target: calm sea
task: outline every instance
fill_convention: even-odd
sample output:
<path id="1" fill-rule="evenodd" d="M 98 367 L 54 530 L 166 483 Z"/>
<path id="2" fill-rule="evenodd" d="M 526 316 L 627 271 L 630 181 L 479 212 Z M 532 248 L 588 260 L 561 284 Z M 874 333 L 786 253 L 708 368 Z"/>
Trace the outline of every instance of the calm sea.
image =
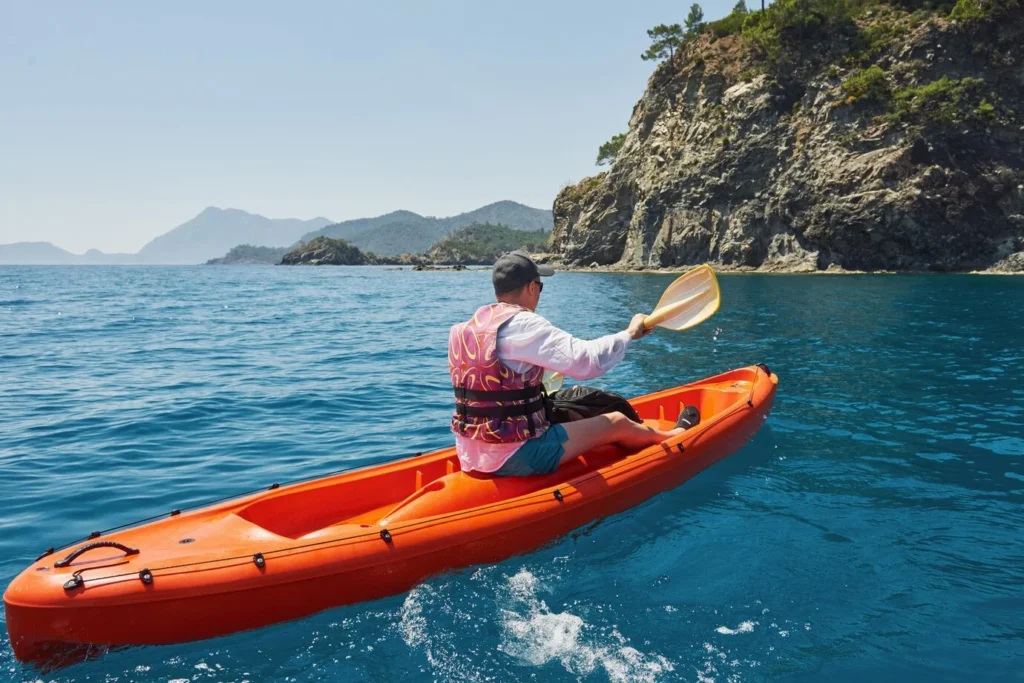
<path id="1" fill-rule="evenodd" d="M 611 680 L 615 681 L 906 680 L 1023 680 L 1024 639 L 1024 278 L 953 276 L 723 276 L 723 310 L 700 328 L 681 333 L 659 332 L 639 342 L 601 384 L 632 396 L 763 360 L 782 377 L 774 413 L 751 445 L 677 489 L 555 542 L 533 554 L 432 578 L 405 595 L 330 611 L 299 621 L 204 642 L 127 650 L 49 674 L 19 665 L 0 637 L 0 670 L 9 680 L 140 681 Z M 1 267 L 0 280 L 0 585 L 5 585 L 46 547 L 116 524 L 282 480 L 390 460 L 449 443 L 446 328 L 489 300 L 488 273 L 415 273 L 366 268 L 203 267 L 191 268 Z M 619 331 L 633 313 L 651 309 L 671 276 L 560 273 L 547 284 L 539 312 L 580 337 Z"/>

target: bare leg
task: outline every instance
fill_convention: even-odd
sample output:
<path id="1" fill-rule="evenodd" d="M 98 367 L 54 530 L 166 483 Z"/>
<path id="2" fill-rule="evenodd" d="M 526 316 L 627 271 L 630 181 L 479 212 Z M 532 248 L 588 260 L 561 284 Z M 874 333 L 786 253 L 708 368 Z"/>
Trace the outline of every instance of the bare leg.
<path id="1" fill-rule="evenodd" d="M 569 439 L 563 444 L 564 452 L 559 463 L 561 465 L 594 448 L 612 443 L 616 443 L 630 450 L 636 450 L 659 443 L 686 430 L 679 428 L 667 431 L 656 429 L 634 422 L 618 411 L 563 424 Z"/>

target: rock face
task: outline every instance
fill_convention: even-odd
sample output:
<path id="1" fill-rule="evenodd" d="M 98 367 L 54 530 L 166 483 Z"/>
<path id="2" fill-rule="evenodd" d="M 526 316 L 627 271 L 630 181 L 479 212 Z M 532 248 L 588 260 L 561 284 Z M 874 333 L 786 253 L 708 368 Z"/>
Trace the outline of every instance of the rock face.
<path id="1" fill-rule="evenodd" d="M 357 248 L 344 240 L 325 237 L 317 237 L 284 255 L 281 261 L 280 265 L 368 265 L 367 256 Z"/>
<path id="2" fill-rule="evenodd" d="M 1022 271 L 1024 261 L 1024 10 L 998 22 L 959 25 L 937 14 L 921 21 L 895 10 L 886 19 L 900 25 L 898 36 L 871 53 L 868 62 L 881 70 L 877 93 L 866 96 L 853 85 L 867 70 L 821 60 L 788 70 L 757 69 L 756 56 L 737 34 L 716 40 L 704 34 L 656 69 L 632 115 L 626 140 L 611 170 L 564 189 L 555 200 L 553 248 L 566 264 L 653 268 L 712 262 L 728 268 L 799 272 L 842 268 L 850 270 Z M 858 19 L 859 29 L 870 30 L 872 19 Z"/>

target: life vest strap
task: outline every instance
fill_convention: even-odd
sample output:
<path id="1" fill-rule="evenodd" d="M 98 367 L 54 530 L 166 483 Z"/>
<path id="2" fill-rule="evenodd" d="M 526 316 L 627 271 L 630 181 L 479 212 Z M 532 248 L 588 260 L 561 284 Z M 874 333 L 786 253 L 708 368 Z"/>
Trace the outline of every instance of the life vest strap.
<path id="1" fill-rule="evenodd" d="M 469 417 L 500 418 L 524 416 L 530 416 L 537 412 L 545 411 L 545 401 L 539 398 L 537 400 L 515 405 L 483 406 L 467 406 L 463 404 L 459 406 L 459 414 Z"/>
<path id="2" fill-rule="evenodd" d="M 500 390 L 488 391 L 467 389 L 463 387 L 454 387 L 456 401 L 484 401 L 488 402 L 529 400 L 541 396 L 543 392 L 542 384 L 515 390 Z"/>

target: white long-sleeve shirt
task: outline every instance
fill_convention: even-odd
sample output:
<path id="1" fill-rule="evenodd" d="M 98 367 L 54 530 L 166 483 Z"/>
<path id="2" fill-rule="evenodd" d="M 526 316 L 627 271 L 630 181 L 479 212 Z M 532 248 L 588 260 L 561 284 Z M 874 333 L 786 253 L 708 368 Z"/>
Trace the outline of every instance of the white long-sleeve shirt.
<path id="1" fill-rule="evenodd" d="M 628 330 L 590 340 L 581 340 L 558 328 L 536 313 L 525 311 L 517 314 L 499 329 L 497 337 L 498 358 L 515 373 L 526 373 L 533 365 L 562 373 L 568 377 L 581 380 L 591 379 L 603 375 L 623 359 L 631 340 Z M 456 449 L 463 470 L 497 471 L 524 443 L 494 444 L 472 439 L 456 434 Z"/>

